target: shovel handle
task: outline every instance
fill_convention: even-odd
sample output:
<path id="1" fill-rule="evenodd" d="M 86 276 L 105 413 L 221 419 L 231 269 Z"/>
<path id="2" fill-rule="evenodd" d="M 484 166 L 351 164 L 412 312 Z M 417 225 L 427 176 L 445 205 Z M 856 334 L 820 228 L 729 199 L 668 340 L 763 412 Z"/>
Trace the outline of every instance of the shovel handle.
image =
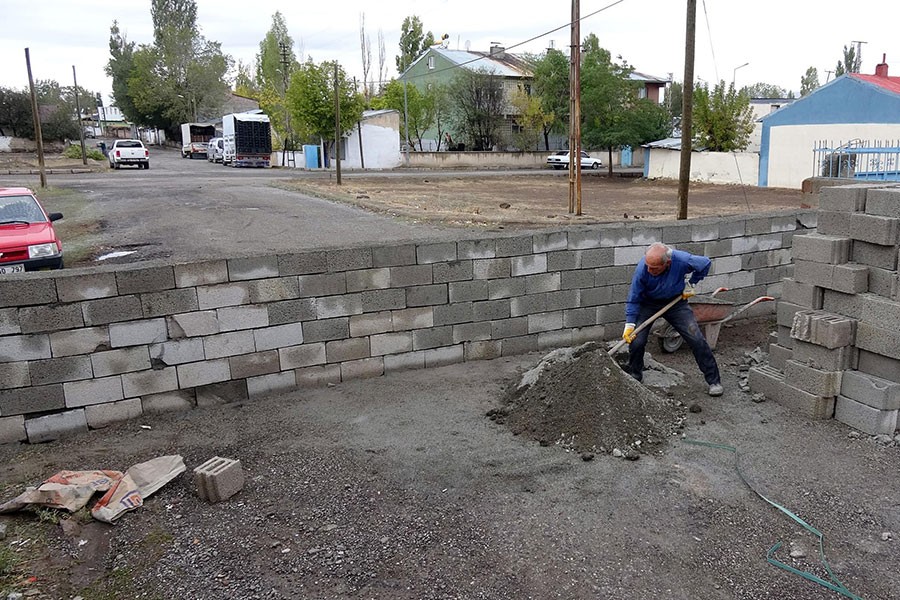
<path id="1" fill-rule="evenodd" d="M 661 316 L 673 306 L 682 299 L 680 295 L 678 295 L 662 308 L 646 320 L 632 332 L 634 335 L 653 323 Z M 608 351 L 608 355 L 613 356 L 626 342 L 626 340 L 622 339 L 610 350 Z"/>

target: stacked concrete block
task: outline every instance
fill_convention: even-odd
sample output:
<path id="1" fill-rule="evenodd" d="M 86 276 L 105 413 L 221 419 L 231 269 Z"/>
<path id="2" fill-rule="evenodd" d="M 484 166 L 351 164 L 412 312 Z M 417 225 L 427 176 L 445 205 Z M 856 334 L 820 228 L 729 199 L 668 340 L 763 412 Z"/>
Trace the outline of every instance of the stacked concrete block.
<path id="1" fill-rule="evenodd" d="M 221 502 L 228 499 L 240 491 L 244 484 L 244 477 L 240 461 L 215 456 L 193 470 L 194 480 L 199 496 L 204 500 L 211 503 Z"/>
<path id="2" fill-rule="evenodd" d="M 900 384 L 858 371 L 846 371 L 843 376 L 840 393 L 837 399 L 835 416 L 839 420 L 857 429 L 874 435 L 881 434 L 891 435 L 898 426 L 898 409 L 900 409 Z"/>

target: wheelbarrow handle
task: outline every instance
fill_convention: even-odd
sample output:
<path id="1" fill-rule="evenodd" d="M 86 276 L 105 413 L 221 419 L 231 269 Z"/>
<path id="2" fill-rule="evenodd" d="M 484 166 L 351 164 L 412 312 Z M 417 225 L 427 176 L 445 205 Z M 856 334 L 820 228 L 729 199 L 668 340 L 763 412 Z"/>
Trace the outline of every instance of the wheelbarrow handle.
<path id="1" fill-rule="evenodd" d="M 767 301 L 774 301 L 776 298 L 769 296 L 763 296 L 754 300 L 725 318 L 718 323 L 722 324 L 725 323 L 756 304 Z"/>
<path id="2" fill-rule="evenodd" d="M 678 295 L 662 308 L 647 319 L 632 332 L 635 335 L 653 323 L 661 316 L 679 301 L 682 299 L 680 294 Z M 610 350 L 608 351 L 608 355 L 612 356 L 625 344 L 627 343 L 626 340 L 622 339 Z"/>

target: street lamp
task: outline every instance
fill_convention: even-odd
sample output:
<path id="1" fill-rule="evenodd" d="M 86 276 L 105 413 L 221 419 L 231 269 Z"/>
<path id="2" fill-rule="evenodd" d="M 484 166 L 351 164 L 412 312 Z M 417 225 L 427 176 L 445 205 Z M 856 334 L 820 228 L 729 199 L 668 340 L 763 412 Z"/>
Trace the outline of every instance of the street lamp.
<path id="1" fill-rule="evenodd" d="M 736 71 L 740 69 L 749 65 L 751 63 L 747 62 L 734 68 L 733 72 L 733 76 L 732 85 L 736 84 L 735 83 L 736 77 Z"/>
<path id="2" fill-rule="evenodd" d="M 196 105 L 195 98 L 192 92 L 190 96 L 190 100 L 191 116 L 192 122 L 197 122 L 197 118 Z M 184 95 L 180 94 L 176 94 L 177 97 L 183 99 L 188 99 Z"/>

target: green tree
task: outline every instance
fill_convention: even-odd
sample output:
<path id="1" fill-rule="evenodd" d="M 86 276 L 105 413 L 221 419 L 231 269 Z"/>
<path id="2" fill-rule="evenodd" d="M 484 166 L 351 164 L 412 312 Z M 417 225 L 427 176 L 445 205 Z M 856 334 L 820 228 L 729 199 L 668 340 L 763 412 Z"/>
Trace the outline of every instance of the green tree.
<path id="1" fill-rule="evenodd" d="M 783 88 L 777 85 L 760 82 L 741 88 L 741 92 L 746 94 L 750 98 L 787 98 L 789 92 Z"/>
<path id="2" fill-rule="evenodd" d="M 746 148 L 754 128 L 753 117 L 749 96 L 744 92 L 736 92 L 733 82 L 727 86 L 724 80 L 718 83 L 712 91 L 705 85 L 696 87 L 694 93 L 693 138 L 697 144 L 715 152 L 728 152 L 742 150 Z"/>
<path id="3" fill-rule="evenodd" d="M 860 57 L 857 56 L 856 49 L 852 46 L 845 46 L 843 48 L 843 55 L 842 59 L 838 61 L 834 71 L 835 77 L 839 77 L 845 74 L 852 73 L 858 73 L 860 68 Z"/>
<path id="4" fill-rule="evenodd" d="M 287 130 L 286 81 L 289 85 L 292 72 L 299 66 L 294 51 L 294 43 L 283 16 L 279 11 L 272 16 L 272 24 L 264 39 L 260 42 L 256 62 L 255 82 L 259 91 L 255 97 L 259 101 L 261 109 L 269 115 L 276 138 L 276 146 L 283 143 L 294 134 Z M 287 49 L 287 66 L 282 60 L 281 47 Z"/>
<path id="5" fill-rule="evenodd" d="M 806 96 L 819 87 L 820 84 L 817 69 L 814 67 L 809 67 L 804 75 L 801 79 L 800 93 L 801 97 Z"/>
<path id="6" fill-rule="evenodd" d="M 395 57 L 397 70 L 401 74 L 408 68 L 410 64 L 426 50 L 435 43 L 432 32 L 423 33 L 423 24 L 418 16 L 413 15 L 405 18 L 402 24 L 399 44 L 400 54 Z"/>
<path id="7" fill-rule="evenodd" d="M 474 151 L 489 151 L 502 143 L 500 134 L 505 102 L 502 77 L 495 72 L 481 69 L 475 71 L 464 68 L 459 70 L 448 85 L 448 96 L 454 108 L 452 120 L 457 134 L 469 143 Z"/>
<path id="8" fill-rule="evenodd" d="M 238 60 L 235 69 L 234 92 L 242 97 L 257 99 L 260 91 L 250 66 L 242 61 Z"/>
<path id="9" fill-rule="evenodd" d="M 34 131 L 30 95 L 27 91 L 3 87 L 0 87 L 0 135 L 7 136 L 34 138 Z"/>
<path id="10" fill-rule="evenodd" d="M 335 140 L 334 62 L 324 62 L 316 65 L 311 59 L 294 71 L 287 93 L 288 106 L 297 131 L 305 138 Z M 354 88 L 352 81 L 348 79 L 342 68 L 338 67 L 338 97 L 340 109 L 340 127 L 342 136 L 350 132 L 361 117 L 364 106 L 364 99 Z"/>
<path id="11" fill-rule="evenodd" d="M 548 131 L 555 121 L 555 116 L 544 111 L 541 99 L 534 95 L 530 94 L 524 89 L 520 88 L 512 95 L 511 102 L 517 113 L 516 122 L 520 130 L 513 132 L 513 145 L 520 150 L 538 150 L 542 136 L 545 143 L 545 149 L 549 150 Z"/>
<path id="12" fill-rule="evenodd" d="M 682 113 L 684 93 L 683 92 L 683 85 L 681 82 L 673 81 L 666 90 L 664 104 L 671 118 L 673 123 L 680 123 Z"/>
<path id="13" fill-rule="evenodd" d="M 405 102 L 404 98 L 404 82 L 397 80 L 391 80 L 385 87 L 381 95 L 372 99 L 372 106 L 376 109 L 393 109 L 398 111 L 403 118 L 401 118 L 401 139 L 406 140 L 414 149 L 417 143 L 420 151 L 424 150 L 423 139 L 427 131 L 435 124 L 435 95 L 429 90 L 423 91 L 414 85 L 407 85 Z M 403 120 L 408 120 L 409 133 L 405 132 L 407 124 Z"/>
<path id="14" fill-rule="evenodd" d="M 134 59 L 135 43 L 128 41 L 124 33 L 119 29 L 117 21 L 113 21 L 110 31 L 109 47 L 110 51 L 110 59 L 105 68 L 106 73 L 112 80 L 112 93 L 115 104 L 122 112 L 128 120 L 139 123 L 140 121 L 128 88 L 128 80 L 134 67 Z"/>
<path id="15" fill-rule="evenodd" d="M 568 131 L 570 90 L 569 89 L 569 58 L 560 51 L 555 49 L 548 49 L 546 53 L 535 60 L 533 72 L 533 95 L 539 99 L 541 112 L 551 118 L 542 126 L 545 149 L 549 151 L 549 133 L 564 133 Z"/>

